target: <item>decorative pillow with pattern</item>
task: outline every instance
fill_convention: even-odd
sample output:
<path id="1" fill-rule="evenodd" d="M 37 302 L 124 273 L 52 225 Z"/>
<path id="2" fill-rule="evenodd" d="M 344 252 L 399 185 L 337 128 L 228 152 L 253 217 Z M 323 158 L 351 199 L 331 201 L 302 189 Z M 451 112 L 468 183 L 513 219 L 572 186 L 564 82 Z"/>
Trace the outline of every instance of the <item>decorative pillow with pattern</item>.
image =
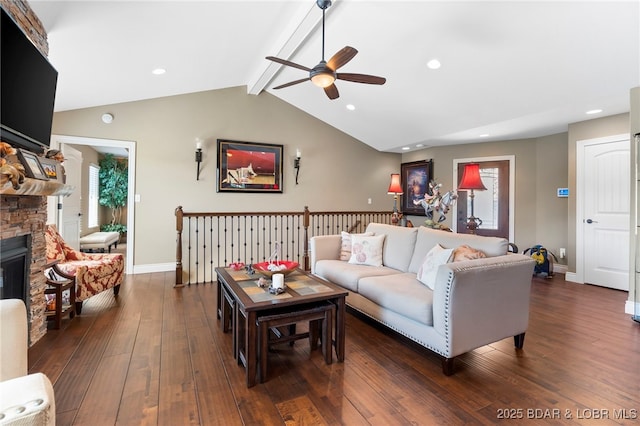
<path id="1" fill-rule="evenodd" d="M 462 261 L 467 260 L 472 260 L 479 259 L 487 257 L 485 253 L 479 250 L 473 248 L 467 245 L 462 245 L 453 250 L 452 262 Z"/>
<path id="2" fill-rule="evenodd" d="M 454 249 L 445 249 L 438 244 L 427 253 L 417 274 L 417 279 L 432 290 L 434 289 L 436 277 L 439 266 L 447 263 L 452 256 Z"/>
<path id="3" fill-rule="evenodd" d="M 345 261 L 349 261 L 351 257 L 352 251 L 352 235 L 371 236 L 375 234 L 372 232 L 367 232 L 360 234 L 349 234 L 348 232 L 342 231 L 341 234 L 341 241 L 340 260 Z"/>
<path id="4" fill-rule="evenodd" d="M 372 236 L 352 235 L 352 252 L 349 261 L 350 264 L 356 264 L 372 266 L 382 266 L 382 257 L 385 234 L 381 235 Z"/>

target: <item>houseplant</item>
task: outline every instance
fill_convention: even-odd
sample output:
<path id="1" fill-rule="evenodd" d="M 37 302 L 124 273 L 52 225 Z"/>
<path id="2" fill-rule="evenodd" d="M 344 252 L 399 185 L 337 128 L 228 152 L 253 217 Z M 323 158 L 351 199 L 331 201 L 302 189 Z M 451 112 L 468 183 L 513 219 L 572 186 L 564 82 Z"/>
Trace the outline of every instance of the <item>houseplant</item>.
<path id="1" fill-rule="evenodd" d="M 128 186 L 128 166 L 126 160 L 117 158 L 112 154 L 106 154 L 99 162 L 100 167 L 99 176 L 99 204 L 111 209 L 111 221 L 107 224 L 101 225 L 100 230 L 106 232 L 119 232 L 122 236 L 127 230 L 126 225 L 121 223 L 122 209 L 127 204 Z"/>

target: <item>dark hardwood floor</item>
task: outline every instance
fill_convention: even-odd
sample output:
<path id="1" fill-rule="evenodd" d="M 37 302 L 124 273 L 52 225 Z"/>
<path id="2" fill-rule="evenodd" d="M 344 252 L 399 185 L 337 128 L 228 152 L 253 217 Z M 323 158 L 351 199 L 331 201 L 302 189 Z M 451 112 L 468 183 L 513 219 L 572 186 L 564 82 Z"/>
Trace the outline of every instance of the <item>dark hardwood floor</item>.
<path id="1" fill-rule="evenodd" d="M 514 349 L 512 337 L 456 358 L 456 375 L 444 377 L 438 356 L 351 314 L 347 315 L 346 362 L 325 365 L 320 349 L 310 354 L 307 342 L 281 346 L 270 355 L 268 382 L 247 389 L 243 370 L 232 357 L 231 335 L 222 333 L 216 315 L 216 285 L 203 285 L 173 289 L 174 272 L 128 276 L 117 298 L 110 291 L 86 300 L 81 317 L 64 321 L 61 330 L 52 330 L 29 351 L 30 372 L 43 371 L 55 384 L 57 425 L 283 425 L 356 425 L 554 424 L 630 424 L 640 423 L 640 325 L 623 313 L 627 293 L 598 287 L 565 282 L 562 274 L 551 280 L 533 279 L 530 325 L 522 352 Z"/>

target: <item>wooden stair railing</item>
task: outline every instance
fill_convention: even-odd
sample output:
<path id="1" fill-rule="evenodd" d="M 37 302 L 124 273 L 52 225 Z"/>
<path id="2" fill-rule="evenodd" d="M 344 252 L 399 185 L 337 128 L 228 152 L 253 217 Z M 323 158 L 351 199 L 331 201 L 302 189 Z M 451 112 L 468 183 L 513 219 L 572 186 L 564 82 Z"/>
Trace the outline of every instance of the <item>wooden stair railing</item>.
<path id="1" fill-rule="evenodd" d="M 216 281 L 215 268 L 235 262 L 250 264 L 268 260 L 278 247 L 280 259 L 297 261 L 306 270 L 310 270 L 309 255 L 309 241 L 312 236 L 337 234 L 342 231 L 355 232 L 363 232 L 367 225 L 372 222 L 391 224 L 392 212 L 355 211 L 335 212 L 310 212 L 306 205 L 302 212 L 185 212 L 180 205 L 175 209 L 176 221 L 176 264 L 175 287 L 187 285 Z"/>

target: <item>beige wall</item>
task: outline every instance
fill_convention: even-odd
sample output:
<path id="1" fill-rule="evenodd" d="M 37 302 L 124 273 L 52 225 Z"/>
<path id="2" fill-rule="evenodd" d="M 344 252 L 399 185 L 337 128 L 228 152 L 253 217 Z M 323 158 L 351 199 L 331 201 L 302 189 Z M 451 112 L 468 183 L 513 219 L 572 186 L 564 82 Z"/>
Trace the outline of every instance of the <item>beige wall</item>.
<path id="1" fill-rule="evenodd" d="M 567 246 L 566 224 L 567 200 L 556 197 L 556 188 L 567 186 L 566 164 L 567 158 L 567 133 L 539 138 L 480 143 L 430 148 L 403 155 L 403 162 L 434 159 L 434 177 L 443 184 L 443 190 L 454 189 L 457 183 L 452 182 L 453 159 L 515 155 L 516 172 L 515 181 L 515 235 L 514 242 L 521 251 L 536 244 L 542 244 L 557 254 L 558 248 Z M 411 217 L 413 225 L 420 225 L 425 219 L 420 217 Z M 451 216 L 444 222 L 451 226 Z"/>
<path id="2" fill-rule="evenodd" d="M 240 212 L 263 211 L 302 211 L 305 205 L 314 211 L 327 210 L 391 210 L 393 203 L 391 196 L 387 195 L 390 174 L 399 170 L 401 155 L 381 153 L 265 92 L 257 96 L 247 95 L 244 87 L 232 88 L 58 113 L 54 115 L 52 134 L 134 141 L 137 155 L 135 192 L 140 195 L 140 202 L 135 204 L 135 265 L 161 264 L 175 262 L 175 208 L 180 205 L 187 211 L 231 211 Z M 284 194 L 216 193 L 216 138 L 280 144 L 284 145 Z M 200 180 L 196 182 L 195 137 L 203 138 L 204 152 Z M 296 148 L 302 151 L 299 185 L 295 185 L 293 162 Z M 106 112 L 112 113 L 115 118 L 111 125 L 102 124 L 100 117 Z M 368 197 L 372 199 L 372 205 L 367 204 Z"/>

